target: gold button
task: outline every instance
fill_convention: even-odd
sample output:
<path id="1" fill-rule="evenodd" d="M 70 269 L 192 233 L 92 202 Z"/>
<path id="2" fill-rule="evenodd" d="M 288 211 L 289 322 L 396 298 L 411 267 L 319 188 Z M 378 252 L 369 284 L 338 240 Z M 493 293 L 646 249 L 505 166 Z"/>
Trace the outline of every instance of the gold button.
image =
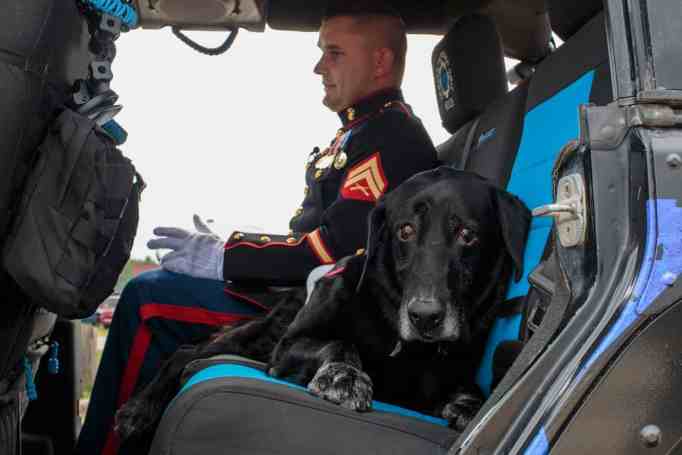
<path id="1" fill-rule="evenodd" d="M 341 151 L 336 157 L 334 161 L 334 167 L 338 170 L 340 170 L 346 165 L 347 161 L 347 156 L 345 152 Z"/>
<path id="2" fill-rule="evenodd" d="M 299 207 L 296 211 L 296 216 L 300 216 L 303 212 L 304 211 L 302 207 Z"/>
<path id="3" fill-rule="evenodd" d="M 348 108 L 347 111 L 347 117 L 349 121 L 353 121 L 355 118 L 355 112 L 354 108 Z"/>
<path id="4" fill-rule="evenodd" d="M 314 177 L 316 178 L 314 179 L 319 179 L 323 173 L 323 171 L 319 169 L 315 172 Z"/>
<path id="5" fill-rule="evenodd" d="M 290 236 L 293 236 L 294 235 L 294 231 L 290 229 L 288 232 L 289 237 Z"/>
<path id="6" fill-rule="evenodd" d="M 236 240 L 241 240 L 244 236 L 244 234 L 240 232 L 237 232 L 233 234 L 233 239 Z"/>
<path id="7" fill-rule="evenodd" d="M 306 186 L 304 189 L 304 196 L 307 196 L 309 192 L 309 187 Z"/>
<path id="8" fill-rule="evenodd" d="M 357 250 L 355 254 L 356 256 L 360 256 L 365 254 L 365 249 L 363 248 L 361 248 Z"/>
<path id="9" fill-rule="evenodd" d="M 286 239 L 286 241 L 289 245 L 290 244 L 296 243 L 296 239 L 292 237 L 290 237 Z"/>
<path id="10" fill-rule="evenodd" d="M 271 240 L 270 236 L 264 235 L 260 237 L 260 240 L 264 242 L 270 242 Z"/>

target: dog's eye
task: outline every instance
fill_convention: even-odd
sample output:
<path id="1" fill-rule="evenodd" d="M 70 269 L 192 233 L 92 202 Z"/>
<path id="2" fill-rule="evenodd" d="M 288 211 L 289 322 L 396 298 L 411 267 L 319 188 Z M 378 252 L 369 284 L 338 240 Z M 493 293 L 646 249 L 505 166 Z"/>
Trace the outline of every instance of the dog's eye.
<path id="1" fill-rule="evenodd" d="M 459 232 L 458 237 L 458 241 L 465 246 L 469 247 L 472 246 L 478 242 L 478 239 L 474 231 L 468 228 L 464 227 Z"/>
<path id="2" fill-rule="evenodd" d="M 407 223 L 399 227 L 398 232 L 398 236 L 401 241 L 405 242 L 410 241 L 414 239 L 416 235 L 416 230 L 411 224 Z"/>

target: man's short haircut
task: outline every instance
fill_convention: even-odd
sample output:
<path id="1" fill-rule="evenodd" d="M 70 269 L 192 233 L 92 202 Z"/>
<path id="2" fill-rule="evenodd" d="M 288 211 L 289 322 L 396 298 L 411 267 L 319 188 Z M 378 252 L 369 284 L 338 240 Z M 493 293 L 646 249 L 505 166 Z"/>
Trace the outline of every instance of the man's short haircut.
<path id="1" fill-rule="evenodd" d="M 347 1 L 339 0 L 329 2 L 322 21 L 335 17 L 341 16 L 352 17 L 358 26 L 381 24 L 384 28 L 385 46 L 393 52 L 396 73 L 400 82 L 403 77 L 407 47 L 406 30 L 405 24 L 397 10 L 384 1 L 376 0 L 351 0 Z"/>
<path id="2" fill-rule="evenodd" d="M 363 1 L 357 0 L 350 0 L 346 1 L 340 0 L 329 1 L 323 18 L 325 19 L 337 16 L 349 16 L 374 15 L 389 16 L 399 18 L 401 17 L 397 10 L 385 1 L 377 0 L 367 0 Z"/>

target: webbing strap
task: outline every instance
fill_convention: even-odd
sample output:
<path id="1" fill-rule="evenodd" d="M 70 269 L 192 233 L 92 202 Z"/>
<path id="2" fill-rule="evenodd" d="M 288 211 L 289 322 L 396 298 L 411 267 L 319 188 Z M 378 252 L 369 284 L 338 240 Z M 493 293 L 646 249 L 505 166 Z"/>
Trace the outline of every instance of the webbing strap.
<path id="1" fill-rule="evenodd" d="M 19 55 L 8 50 L 0 48 L 0 60 L 25 72 L 37 75 L 38 76 L 43 77 L 47 74 L 48 64 L 47 62 L 41 63 L 34 62 L 28 57 Z"/>
<path id="2" fill-rule="evenodd" d="M 555 291 L 555 282 L 561 272 L 557 269 L 558 265 L 551 257 L 555 255 L 554 242 L 555 231 L 553 225 L 544 249 L 541 261 L 532 272 L 528 275 L 529 286 L 529 290 L 525 297 L 524 302 L 525 309 L 523 315 L 520 337 L 521 341 L 526 341 L 537 331 L 548 308 Z"/>
<path id="3" fill-rule="evenodd" d="M 479 116 L 474 119 L 471 124 L 467 132 L 466 141 L 463 148 L 462 159 L 462 165 L 464 169 L 468 161 L 471 151 L 473 147 L 474 137 L 477 130 L 479 122 L 481 117 Z"/>

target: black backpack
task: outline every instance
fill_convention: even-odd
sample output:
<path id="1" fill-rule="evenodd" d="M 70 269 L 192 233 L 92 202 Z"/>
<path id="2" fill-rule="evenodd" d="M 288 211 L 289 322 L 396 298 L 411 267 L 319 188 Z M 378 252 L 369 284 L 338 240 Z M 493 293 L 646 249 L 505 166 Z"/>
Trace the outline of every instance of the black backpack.
<path id="1" fill-rule="evenodd" d="M 27 179 L 11 230 L 2 252 L 3 266 L 24 291 L 38 304 L 50 311 L 67 318 L 79 318 L 92 314 L 100 303 L 113 292 L 118 276 L 129 258 L 138 222 L 138 205 L 144 182 L 131 163 L 116 147 L 112 138 L 91 119 L 66 108 L 51 125 L 47 135 L 39 147 L 35 165 Z"/>

